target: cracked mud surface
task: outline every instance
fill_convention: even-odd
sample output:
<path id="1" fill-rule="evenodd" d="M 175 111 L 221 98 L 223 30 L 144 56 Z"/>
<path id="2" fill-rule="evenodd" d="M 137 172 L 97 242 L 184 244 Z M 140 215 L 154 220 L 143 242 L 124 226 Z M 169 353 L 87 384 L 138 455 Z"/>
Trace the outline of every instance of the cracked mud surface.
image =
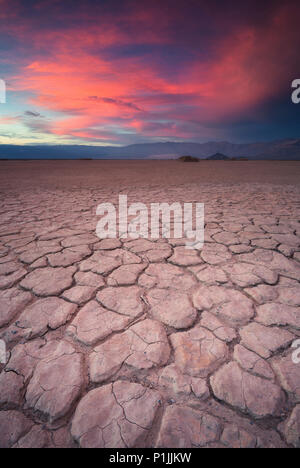
<path id="1" fill-rule="evenodd" d="M 7 343 L 7 363 L 0 365 L 0 447 L 300 447 L 300 365 L 292 361 L 293 342 L 300 338 L 300 208 L 299 169 L 296 165 L 290 178 L 284 162 L 282 167 L 267 165 L 268 175 L 255 177 L 253 167 L 243 162 L 225 163 L 232 173 L 225 181 L 212 171 L 225 165 L 197 165 L 198 183 L 196 170 L 173 162 L 152 164 L 152 174 L 142 164 L 131 162 L 125 173 L 124 163 L 94 163 L 92 172 L 87 161 L 62 163 L 61 178 L 53 161 L 44 168 L 40 163 L 1 163 L 0 240 L 0 338 Z M 205 202 L 205 245 L 201 251 L 184 249 L 184 239 L 100 239 L 95 234 L 97 204 L 109 201 L 117 204 L 119 192 L 128 195 L 128 202 Z M 249 166 L 249 183 L 240 170 Z M 202 166 L 208 170 L 208 180 L 201 174 Z"/>

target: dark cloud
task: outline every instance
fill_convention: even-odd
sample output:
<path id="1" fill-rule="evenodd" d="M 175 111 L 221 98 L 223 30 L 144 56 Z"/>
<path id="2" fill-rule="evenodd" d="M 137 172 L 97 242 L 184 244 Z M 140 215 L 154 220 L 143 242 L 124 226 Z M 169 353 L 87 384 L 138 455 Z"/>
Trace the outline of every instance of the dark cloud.
<path id="1" fill-rule="evenodd" d="M 25 116 L 37 118 L 38 116 L 39 118 L 43 116 L 40 113 L 32 111 L 25 111 Z"/>
<path id="2" fill-rule="evenodd" d="M 138 106 L 131 102 L 127 102 L 119 99 L 115 99 L 106 97 L 93 96 L 89 96 L 88 98 L 89 100 L 97 102 L 98 101 L 103 102 L 109 104 L 114 104 L 118 106 L 122 106 L 137 110 L 138 111 L 142 111 L 142 109 L 138 107 Z"/>

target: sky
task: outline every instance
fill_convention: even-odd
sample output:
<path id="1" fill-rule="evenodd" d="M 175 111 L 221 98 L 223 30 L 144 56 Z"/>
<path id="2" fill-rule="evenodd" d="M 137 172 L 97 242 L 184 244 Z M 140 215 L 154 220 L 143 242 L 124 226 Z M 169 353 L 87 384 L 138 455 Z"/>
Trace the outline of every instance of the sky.
<path id="1" fill-rule="evenodd" d="M 28 145 L 33 144 L 125 145 L 144 142 L 183 141 L 199 142 L 214 141 L 249 142 L 274 140 L 300 137 L 300 107 L 291 102 L 291 82 L 300 76 L 300 1 L 252 1 L 150 0 L 84 0 L 0 0 L 0 79 L 5 81 L 7 89 L 6 104 L 0 104 L 0 144 Z"/>

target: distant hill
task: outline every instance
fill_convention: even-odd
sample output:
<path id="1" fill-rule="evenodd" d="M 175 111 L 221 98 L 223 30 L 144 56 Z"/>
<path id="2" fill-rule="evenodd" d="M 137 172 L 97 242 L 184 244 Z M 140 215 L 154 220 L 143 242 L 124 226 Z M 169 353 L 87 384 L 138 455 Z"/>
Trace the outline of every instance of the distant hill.
<path id="1" fill-rule="evenodd" d="M 215 154 L 208 157 L 205 159 L 212 160 L 229 160 L 231 159 L 227 156 L 221 153 L 215 153 Z"/>
<path id="2" fill-rule="evenodd" d="M 187 156 L 182 156 L 178 158 L 180 161 L 185 162 L 197 162 L 200 160 L 197 158 L 192 156 L 186 155 Z"/>
<path id="3" fill-rule="evenodd" d="M 201 159 L 205 159 L 217 153 L 220 153 L 230 158 L 246 158 L 250 160 L 300 160 L 300 138 L 268 142 L 264 142 L 244 144 L 231 143 L 226 141 L 220 142 L 193 143 L 189 142 L 166 142 L 135 144 L 121 147 L 111 146 L 101 146 L 69 145 L 51 146 L 47 145 L 39 146 L 28 146 L 0 145 L 0 159 L 80 159 L 84 158 L 91 159 L 163 159 L 178 158 L 183 155 L 189 155 Z"/>

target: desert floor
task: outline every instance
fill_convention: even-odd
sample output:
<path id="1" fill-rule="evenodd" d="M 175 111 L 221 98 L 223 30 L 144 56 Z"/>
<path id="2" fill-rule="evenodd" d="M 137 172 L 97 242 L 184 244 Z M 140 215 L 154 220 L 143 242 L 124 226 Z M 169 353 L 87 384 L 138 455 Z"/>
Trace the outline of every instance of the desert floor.
<path id="1" fill-rule="evenodd" d="M 0 447 L 300 447 L 300 341 L 300 247 L 300 162 L 214 162 L 182 163 L 175 161 L 13 161 L 0 163 L 0 338 L 7 348 L 6 364 L 0 364 Z M 205 244 L 201 251 L 185 249 L 184 239 L 113 239 L 99 240 L 95 233 L 97 205 L 102 202 L 117 203 L 119 194 L 127 194 L 129 202 L 205 202 Z"/>

